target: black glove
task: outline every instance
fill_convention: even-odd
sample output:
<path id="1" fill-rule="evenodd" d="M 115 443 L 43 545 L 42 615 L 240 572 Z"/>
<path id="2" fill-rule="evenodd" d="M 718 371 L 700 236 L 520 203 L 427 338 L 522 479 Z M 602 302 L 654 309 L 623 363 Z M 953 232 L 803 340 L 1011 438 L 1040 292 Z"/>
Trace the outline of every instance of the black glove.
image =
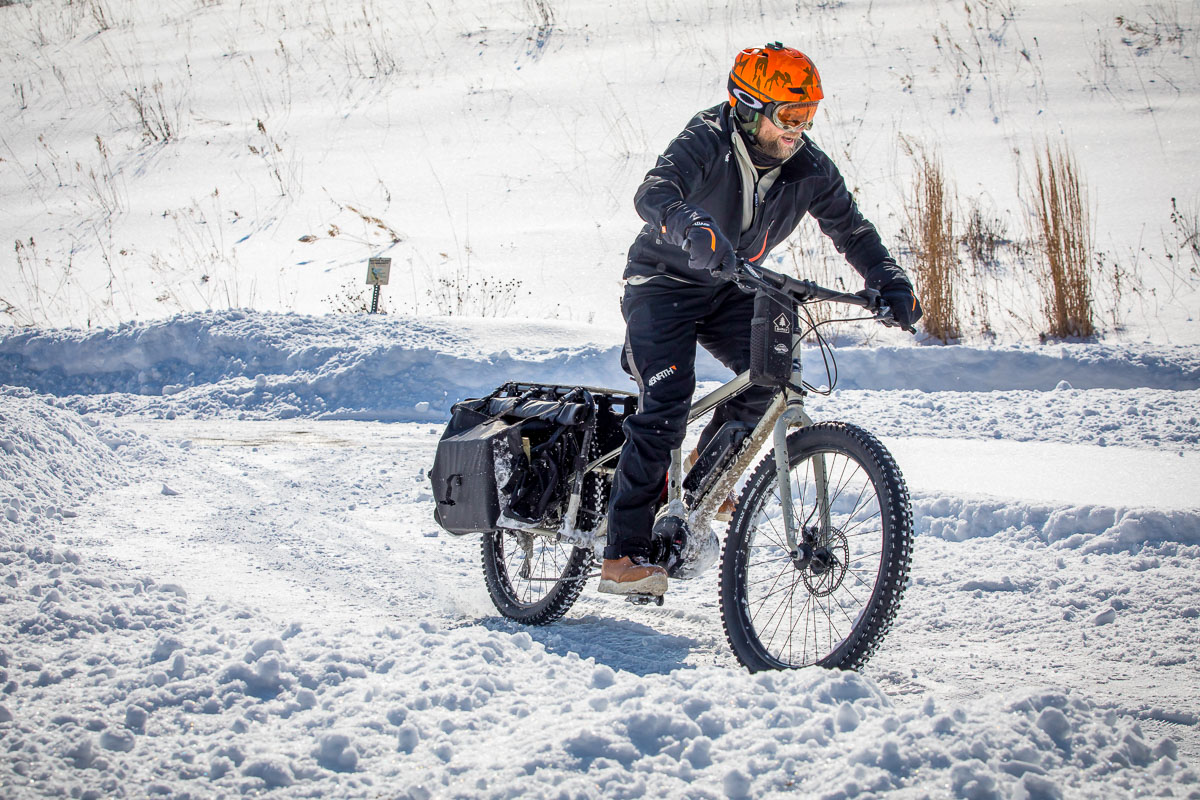
<path id="1" fill-rule="evenodd" d="M 905 281 L 897 281 L 880 288 L 880 294 L 884 302 L 890 307 L 893 318 L 903 327 L 907 328 L 911 327 L 924 315 L 921 306 L 913 291 L 913 287 Z"/>
<path id="2" fill-rule="evenodd" d="M 718 278 L 732 273 L 736 260 L 736 256 L 730 243 L 714 224 L 699 223 L 687 228 L 684 248 L 689 254 L 689 268 L 707 271 Z"/>

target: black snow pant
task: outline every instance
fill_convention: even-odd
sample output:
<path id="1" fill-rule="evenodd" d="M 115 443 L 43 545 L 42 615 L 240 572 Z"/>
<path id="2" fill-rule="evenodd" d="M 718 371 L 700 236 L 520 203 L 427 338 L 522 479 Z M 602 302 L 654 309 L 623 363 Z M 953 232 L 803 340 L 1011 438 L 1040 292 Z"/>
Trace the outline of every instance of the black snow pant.
<path id="1" fill-rule="evenodd" d="M 649 555 L 654 509 L 664 487 L 672 450 L 680 446 L 685 438 L 687 416 L 694 392 L 696 344 L 700 344 L 736 374 L 749 368 L 753 296 L 726 282 L 713 286 L 691 286 L 664 276 L 646 283 L 626 286 L 621 308 L 628 327 L 621 365 L 634 377 L 640 392 L 637 411 L 626 419 L 623 426 L 626 439 L 615 471 L 609 508 L 606 559 Z M 758 422 L 773 396 L 772 388 L 753 386 L 716 410 L 700 439 L 704 444 L 726 421 Z"/>

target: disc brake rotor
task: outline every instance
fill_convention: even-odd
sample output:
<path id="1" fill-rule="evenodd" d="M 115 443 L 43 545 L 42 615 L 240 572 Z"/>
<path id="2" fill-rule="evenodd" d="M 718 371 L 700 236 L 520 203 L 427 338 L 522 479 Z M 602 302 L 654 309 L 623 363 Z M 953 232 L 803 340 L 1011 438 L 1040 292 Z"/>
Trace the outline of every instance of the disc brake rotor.
<path id="1" fill-rule="evenodd" d="M 811 558 L 802 573 L 805 586 L 812 595 L 822 597 L 830 595 L 840 587 L 848 570 L 849 552 L 847 537 L 840 531 L 834 531 L 827 545 L 815 549 Z"/>

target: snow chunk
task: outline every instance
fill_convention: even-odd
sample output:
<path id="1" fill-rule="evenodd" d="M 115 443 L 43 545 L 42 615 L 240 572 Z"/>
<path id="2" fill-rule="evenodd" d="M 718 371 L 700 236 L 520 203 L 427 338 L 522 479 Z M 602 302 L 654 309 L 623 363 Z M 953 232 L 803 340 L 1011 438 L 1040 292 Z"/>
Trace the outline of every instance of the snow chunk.
<path id="1" fill-rule="evenodd" d="M 242 774 L 247 776 L 261 779 L 268 788 L 275 788 L 291 786 L 295 781 L 294 771 L 287 761 L 278 757 L 270 757 L 255 760 L 248 763 L 242 770 Z"/>
<path id="2" fill-rule="evenodd" d="M 99 742 L 102 747 L 108 750 L 123 752 L 128 752 L 133 750 L 135 743 L 135 739 L 134 735 L 130 730 L 122 729 L 107 728 L 100 733 Z"/>
<path id="3" fill-rule="evenodd" d="M 180 649 L 185 645 L 178 637 L 168 634 L 161 635 L 156 643 L 150 659 L 152 663 L 155 663 L 167 660 L 174 652 Z"/>
<path id="4" fill-rule="evenodd" d="M 317 748 L 313 754 L 319 764 L 328 770 L 340 772 L 352 772 L 356 769 L 359 757 L 356 749 L 353 745 L 350 737 L 341 733 L 329 733 L 321 737 Z"/>

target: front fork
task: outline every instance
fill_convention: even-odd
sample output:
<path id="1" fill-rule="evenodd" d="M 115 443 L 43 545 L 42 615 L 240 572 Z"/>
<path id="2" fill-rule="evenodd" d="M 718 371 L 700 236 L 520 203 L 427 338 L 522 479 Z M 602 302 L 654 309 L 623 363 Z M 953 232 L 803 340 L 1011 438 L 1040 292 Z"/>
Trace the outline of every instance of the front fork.
<path id="1" fill-rule="evenodd" d="M 813 424 L 803 408 L 802 402 L 797 396 L 794 400 L 789 394 L 787 407 L 774 424 L 773 437 L 774 452 L 781 506 L 788 549 L 793 554 L 800 553 L 803 540 L 803 532 L 800 521 L 794 509 L 790 462 L 787 440 L 789 428 L 796 426 L 809 426 Z M 813 456 L 814 479 L 818 506 L 820 541 L 825 540 L 830 529 L 830 512 L 827 488 L 828 480 L 826 465 L 823 454 Z"/>

